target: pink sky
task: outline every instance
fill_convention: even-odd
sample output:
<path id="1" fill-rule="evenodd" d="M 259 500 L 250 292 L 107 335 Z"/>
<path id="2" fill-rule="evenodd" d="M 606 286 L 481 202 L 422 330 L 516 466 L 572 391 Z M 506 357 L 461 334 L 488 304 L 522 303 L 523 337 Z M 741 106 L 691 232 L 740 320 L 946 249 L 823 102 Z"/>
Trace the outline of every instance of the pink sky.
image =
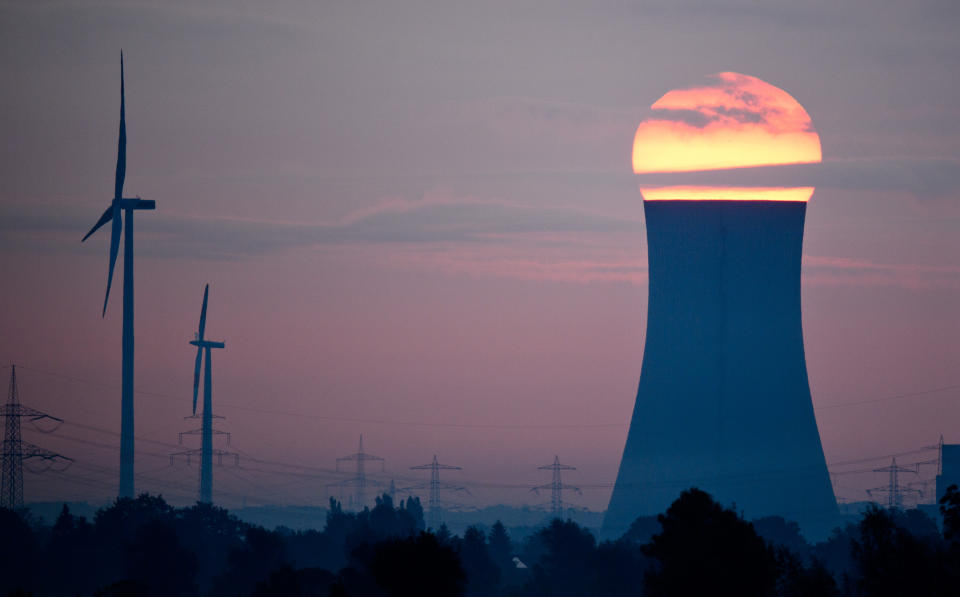
<path id="1" fill-rule="evenodd" d="M 214 356 L 214 403 L 246 469 L 216 469 L 214 498 L 225 505 L 270 502 L 322 504 L 336 457 L 355 451 L 358 434 L 402 487 L 421 479 L 407 467 L 439 459 L 462 467 L 449 480 L 471 486 L 470 504 L 542 502 L 524 488 L 549 480 L 537 466 L 559 459 L 579 468 L 565 480 L 587 487 L 574 503 L 605 509 L 624 442 L 642 357 L 646 304 L 646 247 L 640 197 L 630 163 L 631 139 L 648 106 L 668 90 L 723 70 L 751 73 L 787 90 L 805 106 L 821 135 L 824 163 L 807 213 L 803 300 L 808 371 L 828 464 L 878 456 L 867 464 L 832 466 L 834 472 L 889 464 L 881 457 L 945 440 L 960 442 L 960 389 L 891 400 L 876 399 L 959 385 L 960 283 L 959 85 L 951 75 L 960 47 L 952 28 L 926 10 L 876 12 L 864 4 L 755 10 L 729 1 L 707 15 L 675 2 L 638 12 L 559 6 L 543 11 L 465 13 L 443 5 L 422 9 L 286 6 L 266 14 L 213 4 L 0 8 L 0 45 L 12 63 L 0 96 L 0 266 L 7 281 L 0 317 L 0 363 L 17 363 L 23 402 L 69 421 L 53 436 L 25 430 L 26 439 L 77 458 L 68 473 L 27 476 L 26 499 L 104 499 L 114 493 L 118 437 L 91 428 L 119 431 L 120 301 L 99 318 L 107 267 L 106 237 L 78 241 L 107 204 L 116 156 L 120 46 L 127 59 L 128 191 L 158 201 L 158 212 L 137 215 L 137 381 L 138 489 L 162 492 L 180 504 L 193 500 L 197 470 L 168 465 L 178 432 L 189 428 L 194 332 L 205 282 L 211 285 L 207 334 L 228 344 Z M 884 484 L 883 474 L 839 475 L 839 496 L 863 500 L 866 488 Z M 254 459 L 315 467 L 294 470 Z M 650 60 L 669 41 L 676 52 Z M 932 453 L 903 457 L 898 463 L 926 460 Z"/>

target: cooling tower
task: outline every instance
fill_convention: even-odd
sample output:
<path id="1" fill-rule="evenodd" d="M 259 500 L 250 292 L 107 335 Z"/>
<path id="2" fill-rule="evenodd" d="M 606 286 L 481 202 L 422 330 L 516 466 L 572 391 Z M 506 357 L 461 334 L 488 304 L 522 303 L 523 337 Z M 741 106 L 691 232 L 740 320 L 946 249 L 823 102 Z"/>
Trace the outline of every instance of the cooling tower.
<path id="1" fill-rule="evenodd" d="M 806 201 L 718 200 L 644 200 L 649 261 L 649 301 L 645 345 L 638 391 L 625 448 L 604 524 L 604 533 L 620 535 L 637 516 L 661 514 L 686 488 L 697 487 L 712 494 L 716 500 L 743 513 L 749 519 L 775 514 L 799 522 L 808 538 L 820 538 L 839 521 L 810 396 L 803 346 L 801 315 L 801 257 Z"/>

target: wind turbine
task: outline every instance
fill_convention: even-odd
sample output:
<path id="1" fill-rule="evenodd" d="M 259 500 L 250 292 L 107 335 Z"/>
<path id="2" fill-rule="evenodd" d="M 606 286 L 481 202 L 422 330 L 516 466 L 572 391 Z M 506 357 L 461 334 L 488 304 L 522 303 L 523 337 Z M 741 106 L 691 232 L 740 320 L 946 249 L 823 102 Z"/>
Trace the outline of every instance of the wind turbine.
<path id="1" fill-rule="evenodd" d="M 200 502 L 212 503 L 212 438 L 213 434 L 212 423 L 212 375 L 211 352 L 213 348 L 225 348 L 225 342 L 209 341 L 204 338 L 209 288 L 209 283 L 205 287 L 199 326 L 195 340 L 190 341 L 191 345 L 197 346 L 195 365 L 193 391 L 193 415 L 196 416 L 196 412 L 201 362 L 204 361 L 204 395 L 201 430 Z"/>
<path id="2" fill-rule="evenodd" d="M 134 318 L 133 277 L 133 215 L 135 210 L 154 210 L 156 201 L 122 197 L 126 166 L 126 143 L 123 58 L 121 51 L 121 104 L 117 164 L 116 168 L 114 197 L 110 205 L 90 231 L 82 238 L 83 242 L 106 223 L 111 222 L 108 280 L 102 314 L 104 318 L 109 297 L 123 226 L 121 216 L 121 209 L 126 222 L 124 241 L 123 286 L 121 433 L 119 497 L 133 497 L 134 493 L 134 337 L 133 322 Z"/>

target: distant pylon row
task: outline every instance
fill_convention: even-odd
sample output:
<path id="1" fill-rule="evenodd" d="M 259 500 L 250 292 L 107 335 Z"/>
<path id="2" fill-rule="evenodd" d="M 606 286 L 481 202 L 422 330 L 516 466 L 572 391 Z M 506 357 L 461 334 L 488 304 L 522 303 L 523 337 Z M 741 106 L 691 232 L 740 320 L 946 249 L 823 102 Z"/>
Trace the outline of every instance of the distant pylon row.
<path id="1" fill-rule="evenodd" d="M 354 489 L 347 502 L 348 507 L 358 510 L 368 507 L 368 491 L 369 487 L 383 488 L 383 483 L 368 478 L 366 465 L 370 462 L 380 462 L 381 472 L 385 470 L 385 460 L 381 457 L 366 453 L 363 446 L 363 437 L 361 433 L 357 452 L 337 459 L 337 470 L 341 471 L 342 464 L 353 462 L 356 476 L 333 483 L 328 484 L 327 488 L 340 488 L 340 502 L 344 501 L 343 489 L 350 488 Z M 431 475 L 428 483 L 398 489 L 392 479 L 386 492 L 394 501 L 398 492 L 409 493 L 417 489 L 428 489 L 427 525 L 431 528 L 437 528 L 441 521 L 441 512 L 439 495 L 441 491 L 465 491 L 469 493 L 466 488 L 440 482 L 440 470 L 463 470 L 458 466 L 440 464 L 435 454 L 431 463 L 410 467 L 411 470 L 431 470 Z"/>
<path id="2" fill-rule="evenodd" d="M 410 470 L 430 470 L 429 482 L 397 489 L 392 479 L 389 484 L 389 490 L 385 492 L 395 501 L 397 492 L 409 493 L 415 490 L 428 489 L 427 517 L 426 521 L 428 528 L 438 528 L 442 521 L 441 492 L 445 491 L 470 493 L 467 487 L 441 482 L 440 470 L 462 470 L 463 467 L 440 463 L 436 454 L 430 463 L 410 467 Z M 341 489 L 340 502 L 344 501 L 343 489 L 350 488 L 354 490 L 347 503 L 348 507 L 359 510 L 369 506 L 368 487 L 382 488 L 383 484 L 367 477 L 366 463 L 371 462 L 380 462 L 381 471 L 385 470 L 385 460 L 364 451 L 362 433 L 357 452 L 337 459 L 337 470 L 341 471 L 341 465 L 348 462 L 354 463 L 356 476 L 326 485 L 328 489 L 335 487 Z M 540 490 L 547 489 L 551 490 L 550 514 L 552 518 L 562 518 L 564 514 L 563 490 L 570 490 L 582 495 L 580 488 L 562 482 L 561 471 L 577 469 L 572 466 L 560 463 L 559 458 L 555 454 L 554 463 L 538 467 L 539 470 L 552 470 L 552 479 L 550 483 L 533 487 L 530 491 L 539 495 Z"/>

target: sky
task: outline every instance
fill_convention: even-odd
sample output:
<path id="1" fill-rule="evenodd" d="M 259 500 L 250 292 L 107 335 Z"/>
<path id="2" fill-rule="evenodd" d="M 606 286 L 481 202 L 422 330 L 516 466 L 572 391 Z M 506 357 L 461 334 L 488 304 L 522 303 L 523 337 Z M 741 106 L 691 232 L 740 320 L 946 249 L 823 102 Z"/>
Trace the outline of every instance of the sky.
<path id="1" fill-rule="evenodd" d="M 227 345 L 214 353 L 214 407 L 241 463 L 215 469 L 214 500 L 226 505 L 274 503 L 320 505 L 337 492 L 336 458 L 354 452 L 361 432 L 366 450 L 387 460 L 375 479 L 405 488 L 427 480 L 409 467 L 432 460 L 463 467 L 442 477 L 471 491 L 444 497 L 465 506 L 545 503 L 527 488 L 548 482 L 553 455 L 578 468 L 563 479 L 583 489 L 570 503 L 605 509 L 624 444 L 642 359 L 647 297 L 646 242 L 640 192 L 630 159 L 634 135 L 650 106 L 671 89 L 700 84 L 708 74 L 730 71 L 755 76 L 786 91 L 804 107 L 820 136 L 823 157 L 807 211 L 802 288 L 806 362 L 822 441 L 840 499 L 858 501 L 887 478 L 871 468 L 931 460 L 936 452 L 919 450 L 938 441 L 960 442 L 960 233 L 960 11 L 953 2 L 561 2 L 493 2 L 480 3 L 0 2 L 0 267 L 5 279 L 0 317 L 0 364 L 16 363 L 21 401 L 65 420 L 55 434 L 24 427 L 24 439 L 75 458 L 69 470 L 27 474 L 26 500 L 83 499 L 100 502 L 115 494 L 118 457 L 121 304 L 118 278 L 105 319 L 100 316 L 107 271 L 108 231 L 79 243 L 111 198 L 117 148 L 120 49 L 126 63 L 127 194 L 157 201 L 157 210 L 136 215 L 136 417 L 138 489 L 159 492 L 180 505 L 195 499 L 197 468 L 168 458 L 191 427 L 193 339 L 205 282 L 211 285 L 206 335 Z M 909 482 L 929 481 L 936 467 L 921 464 Z"/>

